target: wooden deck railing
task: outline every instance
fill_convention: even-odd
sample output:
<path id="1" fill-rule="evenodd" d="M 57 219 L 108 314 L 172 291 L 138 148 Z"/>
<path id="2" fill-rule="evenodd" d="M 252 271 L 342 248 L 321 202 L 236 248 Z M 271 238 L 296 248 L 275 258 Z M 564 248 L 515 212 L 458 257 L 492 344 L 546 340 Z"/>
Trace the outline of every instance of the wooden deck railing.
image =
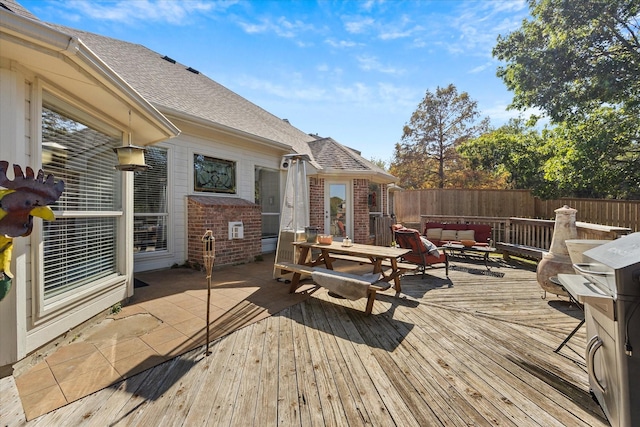
<path id="1" fill-rule="evenodd" d="M 493 245 L 504 251 L 510 251 L 521 255 L 539 259 L 550 249 L 555 222 L 556 221 L 515 217 L 450 216 L 444 215 L 421 215 L 421 220 L 419 224 L 409 223 L 403 225 L 423 231 L 426 222 L 461 223 L 484 224 L 491 225 L 492 229 L 491 241 Z M 583 222 L 575 222 L 579 239 L 613 240 L 631 232 L 630 228 L 608 226 Z M 370 232 L 372 236 L 371 243 L 380 246 L 389 246 L 393 239 L 390 227 L 394 222 L 392 218 L 384 216 L 370 216 Z"/>

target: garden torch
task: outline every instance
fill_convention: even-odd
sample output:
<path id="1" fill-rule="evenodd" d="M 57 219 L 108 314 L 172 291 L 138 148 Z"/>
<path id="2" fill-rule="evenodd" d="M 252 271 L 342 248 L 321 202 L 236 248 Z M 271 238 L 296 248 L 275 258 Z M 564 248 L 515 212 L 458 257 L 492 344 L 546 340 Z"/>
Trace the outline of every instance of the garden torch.
<path id="1" fill-rule="evenodd" d="M 207 275 L 207 299 L 206 322 L 206 356 L 210 355 L 209 349 L 210 309 L 211 283 L 212 270 L 215 257 L 215 238 L 213 235 L 212 230 L 208 229 L 202 237 L 203 247 L 203 260 Z"/>

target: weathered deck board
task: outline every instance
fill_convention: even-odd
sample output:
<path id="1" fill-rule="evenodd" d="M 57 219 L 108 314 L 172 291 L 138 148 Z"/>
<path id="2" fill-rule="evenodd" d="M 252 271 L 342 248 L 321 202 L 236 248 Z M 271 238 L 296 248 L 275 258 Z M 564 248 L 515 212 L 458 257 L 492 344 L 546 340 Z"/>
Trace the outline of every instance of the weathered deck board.
<path id="1" fill-rule="evenodd" d="M 583 327 L 557 355 L 554 350 L 582 317 L 578 308 L 551 296 L 543 300 L 533 271 L 513 268 L 501 261 L 492 266 L 493 273 L 504 273 L 504 278 L 483 274 L 484 265 L 456 258 L 448 280 L 443 269 L 430 269 L 424 280 L 418 275 L 402 278 L 403 298 L 397 298 L 391 290 L 379 296 L 371 316 L 363 314 L 365 300 L 352 301 L 330 297 L 325 290 L 316 291 L 312 298 L 211 343 L 211 356 L 203 357 L 204 346 L 25 424 L 29 425 L 146 425 L 181 426 L 199 425 L 374 426 L 463 426 L 467 425 L 538 426 L 608 426 L 606 420 L 590 396 L 584 360 L 585 333 Z"/>

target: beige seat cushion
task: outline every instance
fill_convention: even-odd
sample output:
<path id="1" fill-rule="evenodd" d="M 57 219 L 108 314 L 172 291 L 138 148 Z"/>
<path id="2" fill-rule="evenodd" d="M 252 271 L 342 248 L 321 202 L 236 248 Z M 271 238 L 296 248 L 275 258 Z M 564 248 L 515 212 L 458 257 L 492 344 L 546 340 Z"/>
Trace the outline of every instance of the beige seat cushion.
<path id="1" fill-rule="evenodd" d="M 442 230 L 441 239 L 439 240 L 446 241 L 453 241 L 457 240 L 457 230 Z"/>
<path id="2" fill-rule="evenodd" d="M 441 240 L 441 236 L 443 229 L 441 228 L 428 228 L 426 231 L 426 236 L 428 240 Z"/>
<path id="3" fill-rule="evenodd" d="M 457 233 L 457 240 L 475 240 L 475 231 L 473 230 L 459 230 Z"/>

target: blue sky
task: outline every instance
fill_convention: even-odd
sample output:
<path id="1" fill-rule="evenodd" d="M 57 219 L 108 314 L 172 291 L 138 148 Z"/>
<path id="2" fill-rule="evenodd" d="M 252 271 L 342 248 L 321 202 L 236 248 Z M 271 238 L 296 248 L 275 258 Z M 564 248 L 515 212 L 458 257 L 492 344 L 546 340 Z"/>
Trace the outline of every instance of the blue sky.
<path id="1" fill-rule="evenodd" d="M 388 162 L 392 159 L 395 143 L 400 142 L 403 127 L 427 92 L 452 84 L 477 101 L 481 115 L 490 117 L 492 125 L 499 126 L 519 113 L 505 110 L 513 97 L 495 73 L 499 62 L 490 55 L 499 34 L 505 35 L 519 27 L 528 14 L 526 0 L 451 0 L 429 1 L 378 0 L 362 1 L 288 1 L 132 0 L 110 1 L 68 0 L 17 0 L 43 21 L 56 23 L 143 45 L 195 69 L 305 132 L 332 138 L 361 152 L 364 157 Z"/>

